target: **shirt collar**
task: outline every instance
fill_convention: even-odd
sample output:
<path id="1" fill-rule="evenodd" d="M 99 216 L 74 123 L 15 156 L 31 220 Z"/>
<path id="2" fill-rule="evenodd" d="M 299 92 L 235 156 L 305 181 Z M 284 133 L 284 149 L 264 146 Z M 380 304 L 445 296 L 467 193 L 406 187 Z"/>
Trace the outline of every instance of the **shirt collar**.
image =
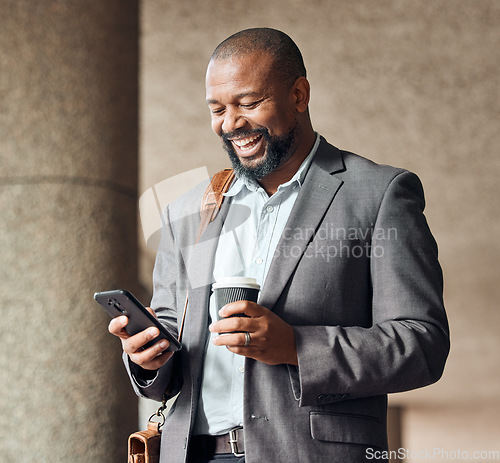
<path id="1" fill-rule="evenodd" d="M 300 187 L 303 184 L 306 174 L 318 147 L 320 142 L 320 137 L 318 133 L 316 133 L 316 139 L 312 149 L 299 168 L 293 177 L 286 183 L 279 185 L 278 191 L 288 187 L 296 182 Z M 256 191 L 262 187 L 255 181 L 244 178 L 238 177 L 233 183 L 229 189 L 224 195 L 229 197 L 236 196 L 245 187 L 250 191 Z"/>

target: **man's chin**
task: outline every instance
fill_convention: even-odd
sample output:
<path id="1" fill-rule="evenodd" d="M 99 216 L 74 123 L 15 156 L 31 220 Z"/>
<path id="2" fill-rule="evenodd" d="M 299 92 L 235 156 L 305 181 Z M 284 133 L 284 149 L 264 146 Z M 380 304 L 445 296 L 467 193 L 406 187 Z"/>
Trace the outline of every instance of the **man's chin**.
<path id="1" fill-rule="evenodd" d="M 259 153 L 255 154 L 255 155 L 247 157 L 237 156 L 237 158 L 239 162 L 242 167 L 251 171 L 260 168 L 266 161 L 266 156 Z"/>
<path id="2" fill-rule="evenodd" d="M 266 174 L 262 172 L 261 164 L 255 163 L 243 163 L 238 160 L 237 164 L 233 163 L 233 169 L 237 177 L 241 177 L 252 180 L 259 180 L 265 176 Z"/>
<path id="3" fill-rule="evenodd" d="M 240 157 L 236 152 L 232 146 L 224 144 L 224 147 L 228 155 L 232 165 L 234 171 L 236 176 L 254 180 L 258 180 L 258 177 L 254 173 L 255 170 L 258 170 L 261 165 L 265 160 L 258 154 L 254 155 L 250 157 Z"/>
<path id="4" fill-rule="evenodd" d="M 255 155 L 246 157 L 239 155 L 230 142 L 228 143 L 224 142 L 223 145 L 233 166 L 234 171 L 237 177 L 241 177 L 253 180 L 259 180 L 264 178 L 276 169 L 286 158 L 293 140 L 293 130 L 285 140 L 285 143 L 279 141 L 274 143 L 270 142 L 270 138 L 266 137 L 266 142 L 263 150 L 259 150 Z"/>

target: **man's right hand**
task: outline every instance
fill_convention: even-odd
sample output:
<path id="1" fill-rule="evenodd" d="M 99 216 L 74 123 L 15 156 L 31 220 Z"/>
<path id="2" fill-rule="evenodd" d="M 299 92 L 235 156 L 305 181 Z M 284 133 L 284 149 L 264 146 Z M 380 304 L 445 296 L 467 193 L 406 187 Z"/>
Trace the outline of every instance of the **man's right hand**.
<path id="1" fill-rule="evenodd" d="M 143 349 L 143 346 L 159 335 L 159 331 L 156 327 L 149 328 L 132 336 L 128 334 L 125 328 L 129 319 L 125 316 L 121 316 L 112 319 L 108 327 L 110 333 L 120 338 L 122 345 L 123 351 L 128 355 L 132 362 L 147 370 L 157 370 L 167 362 L 172 356 L 174 352 L 165 352 L 169 345 L 168 340 L 162 340 L 156 343 L 147 349 Z M 151 308 L 146 308 L 152 315 L 156 316 L 154 312 Z"/>

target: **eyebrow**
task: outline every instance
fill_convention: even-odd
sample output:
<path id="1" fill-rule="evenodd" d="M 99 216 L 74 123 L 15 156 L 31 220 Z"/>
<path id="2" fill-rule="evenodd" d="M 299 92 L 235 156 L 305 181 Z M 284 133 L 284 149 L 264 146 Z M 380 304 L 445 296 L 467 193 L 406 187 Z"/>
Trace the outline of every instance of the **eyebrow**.
<path id="1" fill-rule="evenodd" d="M 241 99 L 245 97 L 258 97 L 262 96 L 258 93 L 256 92 L 245 92 L 235 95 L 235 99 Z M 207 104 L 215 104 L 219 103 L 219 101 L 214 99 L 208 99 L 206 100 Z"/>

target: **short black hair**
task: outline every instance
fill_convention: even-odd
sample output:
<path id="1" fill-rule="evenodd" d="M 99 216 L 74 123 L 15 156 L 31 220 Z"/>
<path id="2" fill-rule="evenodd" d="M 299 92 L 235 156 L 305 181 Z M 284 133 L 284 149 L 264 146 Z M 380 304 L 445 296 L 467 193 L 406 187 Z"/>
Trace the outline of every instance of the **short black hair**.
<path id="1" fill-rule="evenodd" d="M 226 59 L 234 56 L 238 57 L 258 51 L 267 53 L 274 59 L 273 64 L 276 68 L 276 70 L 287 85 L 291 87 L 299 77 L 307 77 L 306 70 L 301 52 L 295 43 L 288 35 L 281 31 L 270 28 L 251 28 L 236 33 L 226 39 L 217 46 L 211 57 L 211 61 L 218 59 Z"/>

